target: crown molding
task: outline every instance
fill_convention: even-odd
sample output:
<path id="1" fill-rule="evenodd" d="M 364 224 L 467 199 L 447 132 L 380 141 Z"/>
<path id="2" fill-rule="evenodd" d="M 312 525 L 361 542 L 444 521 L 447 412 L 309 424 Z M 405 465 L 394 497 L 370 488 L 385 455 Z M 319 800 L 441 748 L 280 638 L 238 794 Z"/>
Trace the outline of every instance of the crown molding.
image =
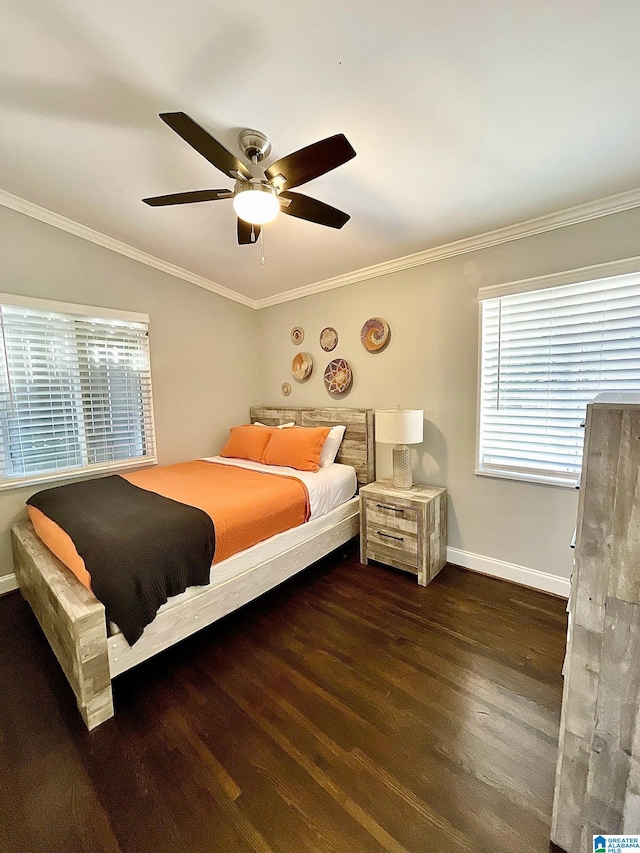
<path id="1" fill-rule="evenodd" d="M 157 257 L 75 221 L 8 192 L 0 188 L 0 205 L 21 213 L 112 251 L 236 302 L 255 309 L 257 305 L 255 300 L 187 270 Z"/>
<path id="2" fill-rule="evenodd" d="M 587 282 L 615 277 L 630 276 L 637 280 L 640 269 L 640 256 L 631 257 L 561 272 L 480 288 L 478 292 L 478 301 L 482 301 L 521 293 L 530 292 L 572 284 Z"/>
<path id="3" fill-rule="evenodd" d="M 260 309 L 396 272 L 509 242 L 635 208 L 640 207 L 640 187 L 625 192 L 494 230 L 360 269 L 352 272 L 297 288 L 256 301 L 256 307 Z"/>
<path id="4" fill-rule="evenodd" d="M 261 309 L 392 273 L 427 264 L 613 214 L 640 207 L 640 187 L 533 219 L 525 221 L 384 262 L 257 300 L 251 298 L 168 262 L 22 198 L 0 189 L 0 205 L 9 208 L 195 285 L 253 309 Z"/>

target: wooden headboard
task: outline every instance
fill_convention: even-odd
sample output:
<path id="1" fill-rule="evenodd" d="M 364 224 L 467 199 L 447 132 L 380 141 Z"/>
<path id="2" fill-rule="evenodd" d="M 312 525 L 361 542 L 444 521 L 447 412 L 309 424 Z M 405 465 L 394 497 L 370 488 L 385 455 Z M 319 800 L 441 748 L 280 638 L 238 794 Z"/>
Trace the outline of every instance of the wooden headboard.
<path id="1" fill-rule="evenodd" d="M 336 461 L 340 463 L 353 466 L 356 471 L 359 486 L 372 482 L 375 478 L 375 451 L 373 425 L 374 421 L 374 410 L 353 408 L 300 408 L 252 407 L 250 413 L 252 421 L 260 421 L 266 425 L 273 426 L 294 421 L 296 425 L 308 427 L 346 425 L 346 431 Z"/>

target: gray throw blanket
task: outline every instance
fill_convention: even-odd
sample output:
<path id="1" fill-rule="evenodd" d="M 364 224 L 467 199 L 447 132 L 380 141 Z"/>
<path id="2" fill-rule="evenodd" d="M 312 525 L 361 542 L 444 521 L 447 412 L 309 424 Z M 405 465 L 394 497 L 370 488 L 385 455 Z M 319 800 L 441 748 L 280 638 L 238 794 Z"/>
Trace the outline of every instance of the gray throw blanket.
<path id="1" fill-rule="evenodd" d="M 203 511 L 138 487 L 117 475 L 45 489 L 30 497 L 27 502 L 41 511 L 70 536 L 91 577 L 92 590 L 105 607 L 107 618 L 118 626 L 130 645 L 134 644 L 168 598 L 184 591 L 188 586 L 208 584 L 215 548 L 215 531 L 211 518 Z"/>

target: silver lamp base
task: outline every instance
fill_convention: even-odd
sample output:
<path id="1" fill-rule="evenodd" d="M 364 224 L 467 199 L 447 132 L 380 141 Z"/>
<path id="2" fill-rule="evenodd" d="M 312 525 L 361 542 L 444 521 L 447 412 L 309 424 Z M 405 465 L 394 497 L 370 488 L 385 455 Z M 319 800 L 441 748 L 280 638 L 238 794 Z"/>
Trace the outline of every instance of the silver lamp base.
<path id="1" fill-rule="evenodd" d="M 393 485 L 397 488 L 410 488 L 412 485 L 412 473 L 410 453 L 410 448 L 404 444 L 393 448 Z"/>

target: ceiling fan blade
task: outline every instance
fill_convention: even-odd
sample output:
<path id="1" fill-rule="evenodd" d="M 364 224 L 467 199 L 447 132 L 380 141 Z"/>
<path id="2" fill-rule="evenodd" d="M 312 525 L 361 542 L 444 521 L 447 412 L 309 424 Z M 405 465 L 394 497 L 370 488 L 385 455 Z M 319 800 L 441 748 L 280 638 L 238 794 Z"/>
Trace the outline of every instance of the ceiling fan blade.
<path id="1" fill-rule="evenodd" d="M 218 169 L 232 178 L 236 178 L 236 172 L 246 179 L 253 177 L 244 165 L 220 143 L 216 140 L 205 130 L 186 114 L 182 112 L 160 113 L 160 118 L 192 147 Z"/>
<path id="2" fill-rule="evenodd" d="M 279 197 L 290 201 L 289 205 L 283 204 L 281 208 L 282 212 L 292 216 L 322 225 L 338 229 L 342 228 L 350 218 L 350 215 L 323 202 L 299 193 L 285 191 L 281 193 Z"/>
<path id="3" fill-rule="evenodd" d="M 234 195 L 232 192 L 226 189 L 217 189 L 213 190 L 205 190 L 181 193 L 177 193 L 143 199 L 142 201 L 151 206 L 159 206 L 183 204 L 208 201 L 230 198 Z"/>
<path id="4" fill-rule="evenodd" d="M 239 245 L 247 245 L 256 243 L 259 237 L 261 229 L 261 226 L 257 224 L 251 224 L 239 218 L 237 220 L 237 236 Z"/>
<path id="5" fill-rule="evenodd" d="M 284 179 L 284 183 L 280 183 L 279 188 L 295 188 L 340 166 L 356 156 L 356 152 L 343 134 L 337 134 L 301 149 L 273 163 L 265 172 L 268 179 L 272 180 L 280 174 Z"/>

